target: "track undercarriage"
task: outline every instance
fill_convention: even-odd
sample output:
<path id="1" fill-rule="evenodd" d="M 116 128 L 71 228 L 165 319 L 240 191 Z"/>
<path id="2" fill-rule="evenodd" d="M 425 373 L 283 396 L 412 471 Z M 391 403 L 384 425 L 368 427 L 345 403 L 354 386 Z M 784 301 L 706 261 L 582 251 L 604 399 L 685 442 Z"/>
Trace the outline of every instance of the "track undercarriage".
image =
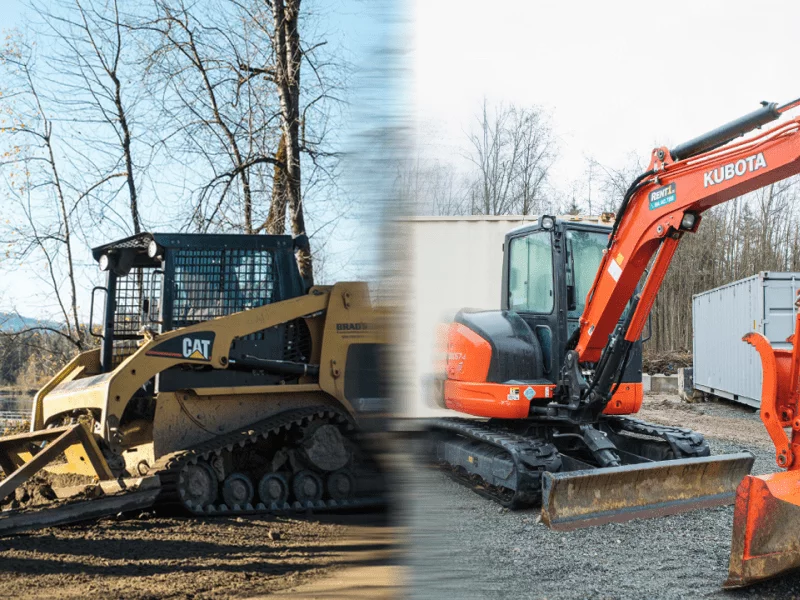
<path id="1" fill-rule="evenodd" d="M 653 516 L 730 502 L 742 473 L 750 469 L 753 459 L 748 453 L 710 458 L 710 448 L 703 436 L 688 429 L 651 424 L 627 417 L 603 416 L 596 425 L 560 425 L 538 420 L 501 420 L 437 419 L 428 423 L 433 436 L 435 459 L 449 474 L 479 493 L 510 509 L 521 509 L 542 504 L 544 522 L 554 528 L 566 529 L 645 516 Z M 618 465 L 603 465 L 611 452 L 618 458 Z"/>
<path id="2" fill-rule="evenodd" d="M 160 476 L 162 489 L 158 502 L 166 506 L 176 506 L 193 514 L 204 515 L 239 513 L 277 512 L 309 509 L 330 511 L 383 504 L 383 478 L 376 464 L 371 460 L 356 437 L 354 423 L 343 413 L 326 405 L 286 411 L 237 431 L 213 438 L 192 448 L 164 456 L 151 467 L 148 474 Z"/>
<path id="3" fill-rule="evenodd" d="M 69 422 L 41 433 L 23 434 L 13 437 L 1 438 L 11 455 L 26 447 L 34 456 L 15 471 L 10 463 L 3 467 L 8 476 L 0 482 L 0 488 L 13 489 L 40 469 L 48 470 L 53 486 L 44 484 L 49 502 L 39 503 L 36 492 L 32 497 L 36 504 L 27 505 L 11 501 L 0 514 L 0 535 L 150 508 L 199 516 L 348 511 L 382 506 L 386 503 L 384 474 L 374 458 L 378 453 L 369 440 L 364 438 L 347 413 L 329 405 L 319 404 L 281 411 L 265 419 L 203 441 L 188 448 L 163 455 L 150 466 L 132 474 L 126 470 L 123 461 L 106 447 L 105 443 L 89 433 L 90 419 Z M 105 475 L 99 478 L 86 475 L 78 483 L 67 462 L 57 460 L 59 451 L 80 463 L 93 463 Z M 60 472 L 72 478 L 66 487 L 56 487 Z M 4 462 L 9 462 L 8 453 L 0 454 Z"/>

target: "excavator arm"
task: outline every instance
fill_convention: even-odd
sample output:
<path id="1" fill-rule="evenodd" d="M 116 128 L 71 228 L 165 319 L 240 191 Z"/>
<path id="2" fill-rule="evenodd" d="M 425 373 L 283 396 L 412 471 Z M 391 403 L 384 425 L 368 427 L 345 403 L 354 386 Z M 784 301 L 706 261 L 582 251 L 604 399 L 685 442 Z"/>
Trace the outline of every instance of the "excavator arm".
<path id="1" fill-rule="evenodd" d="M 773 120 L 800 103 L 800 99 L 779 107 L 776 103 L 765 104 L 756 111 L 671 150 L 664 147 L 654 149 L 648 170 L 635 181 L 626 194 L 595 279 L 586 299 L 585 308 L 572 341 L 573 349 L 567 354 L 562 380 L 566 395 L 575 406 L 582 405 L 592 419 L 601 412 L 611 395 L 611 389 L 624 365 L 631 344 L 639 338 L 671 261 L 684 234 L 697 232 L 703 212 L 712 207 L 800 172 L 800 118 L 795 118 L 755 136 L 733 143 L 736 138 Z M 590 382 L 584 382 L 579 365 L 594 364 L 594 373 Z M 620 326 L 619 317 L 632 297 L 632 311 Z M 636 288 L 647 272 L 640 293 L 634 297 Z"/>
<path id="2" fill-rule="evenodd" d="M 782 114 L 800 104 L 800 100 L 784 105 L 766 104 L 754 112 L 671 150 L 664 147 L 654 149 L 648 170 L 633 182 L 622 202 L 603 257 L 588 295 L 579 326 L 570 339 L 554 401 L 544 406 L 531 406 L 531 413 L 547 421 L 580 424 L 590 449 L 594 440 L 604 441 L 594 430 L 625 368 L 632 346 L 639 337 L 682 236 L 697 231 L 704 210 L 800 172 L 800 117 L 739 141 L 740 136 L 779 118 Z M 699 471 L 690 478 L 679 461 L 633 468 L 626 466 L 618 448 L 605 444 L 592 450 L 602 468 L 584 475 L 585 483 L 572 472 L 545 474 L 543 518 L 553 527 L 575 526 L 628 518 L 632 515 L 667 514 L 686 509 L 687 499 L 695 506 L 722 503 L 739 481 L 761 483 L 742 471 L 749 472 L 753 457 L 729 457 L 729 461 L 711 461 L 721 471 L 716 476 L 694 459 L 686 463 Z M 762 410 L 762 418 L 778 448 L 779 466 L 785 468 L 794 456 L 776 418 L 776 410 Z M 777 390 L 797 388 L 798 366 L 787 372 L 784 362 L 763 360 L 765 382 L 780 380 Z M 745 505 L 741 488 L 736 500 L 739 522 L 753 523 L 756 509 L 764 513 L 762 502 Z M 772 493 L 783 507 L 796 505 L 800 517 L 800 499 Z M 800 554 L 791 547 L 786 558 L 800 566 Z M 768 342 L 761 339 L 761 358 L 772 356 Z M 774 406 L 773 394 L 765 390 L 763 406 Z M 653 498 L 647 498 L 640 490 L 659 489 Z M 637 484 L 624 483 L 629 470 Z M 751 540 L 751 526 L 740 538 Z M 628 304 L 630 308 L 621 324 L 619 319 Z M 800 402 L 800 393 L 791 400 L 793 406 Z M 619 489 L 624 498 L 611 500 Z"/>
<path id="3" fill-rule="evenodd" d="M 777 118 L 800 103 L 799 99 L 785 105 L 764 104 L 761 109 L 671 150 L 663 147 L 654 149 L 648 171 L 638 178 L 626 193 L 599 269 L 586 300 L 586 306 L 566 360 L 562 380 L 572 410 L 579 415 L 597 416 L 610 398 L 611 387 L 624 365 L 630 347 L 639 337 L 671 261 L 684 234 L 697 231 L 704 210 L 770 184 L 800 173 L 800 118 L 795 118 L 747 139 L 732 143 L 736 138 Z M 763 335 L 750 332 L 743 340 L 755 347 L 762 361 L 763 385 L 760 416 L 776 449 L 776 463 L 784 472 L 758 476 L 745 475 L 738 488 L 735 504 L 729 576 L 724 585 L 729 588 L 745 586 L 800 567 L 800 471 L 800 353 L 800 315 L 798 311 L 794 334 L 787 339 L 793 349 L 775 349 Z M 579 365 L 593 362 L 594 370 L 590 383 L 583 381 Z M 617 322 L 632 296 L 631 311 L 623 325 Z M 633 296 L 646 271 L 647 275 L 640 293 Z M 784 430 L 791 428 L 791 439 Z"/>
<path id="4" fill-rule="evenodd" d="M 542 522 L 554 529 L 565 530 L 728 504 L 736 497 L 736 514 L 730 585 L 743 585 L 788 566 L 800 566 L 800 527 L 768 529 L 785 515 L 800 517 L 800 324 L 793 339 L 793 354 L 771 348 L 766 339 L 750 338 L 762 357 L 765 377 L 762 417 L 777 447 L 778 466 L 798 469 L 768 480 L 748 476 L 755 458 L 750 452 L 710 456 L 710 448 L 701 434 L 680 428 L 670 428 L 603 412 L 620 383 L 633 346 L 638 339 L 682 237 L 697 230 L 705 210 L 800 172 L 800 117 L 742 139 L 738 138 L 775 120 L 800 103 L 800 99 L 783 106 L 771 104 L 675 148 L 655 148 L 648 170 L 636 179 L 625 194 L 577 327 L 567 343 L 561 371 L 540 390 L 541 372 L 534 368 L 542 362 L 540 342 L 524 319 L 513 311 L 462 311 L 448 329 L 448 368 L 444 389 L 446 407 L 493 419 L 487 422 L 440 418 L 431 423 L 438 461 L 452 469 L 455 476 L 507 506 L 542 503 Z M 537 237 L 560 249 L 556 217 L 543 215 L 536 230 L 556 230 L 554 235 Z M 542 264 L 529 258 L 528 278 Z M 785 426 L 794 429 L 791 442 L 782 430 Z M 491 375 L 492 365 L 509 367 Z"/>

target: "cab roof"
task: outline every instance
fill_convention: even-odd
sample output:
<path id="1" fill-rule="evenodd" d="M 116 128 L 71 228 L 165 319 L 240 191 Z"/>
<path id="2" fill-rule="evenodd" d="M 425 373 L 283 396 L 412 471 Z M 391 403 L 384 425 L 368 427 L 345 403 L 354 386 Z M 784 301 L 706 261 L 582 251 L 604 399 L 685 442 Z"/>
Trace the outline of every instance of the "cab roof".
<path id="1" fill-rule="evenodd" d="M 136 256 L 133 266 L 158 266 L 161 262 L 148 257 L 147 252 L 149 244 L 153 241 L 166 250 L 178 248 L 201 248 L 260 249 L 276 249 L 292 251 L 293 247 L 293 239 L 291 235 L 256 235 L 234 234 L 199 234 L 145 232 L 92 248 L 92 255 L 95 261 L 99 261 L 101 256 L 110 253 L 134 252 Z"/>
<path id="2" fill-rule="evenodd" d="M 561 215 L 555 216 L 556 224 L 561 225 L 586 225 L 599 230 L 606 230 L 610 232 L 615 221 L 615 217 L 614 213 L 602 213 L 599 215 Z M 514 234 L 523 230 L 534 230 L 539 228 L 539 219 L 538 217 L 509 231 L 508 235 Z"/>

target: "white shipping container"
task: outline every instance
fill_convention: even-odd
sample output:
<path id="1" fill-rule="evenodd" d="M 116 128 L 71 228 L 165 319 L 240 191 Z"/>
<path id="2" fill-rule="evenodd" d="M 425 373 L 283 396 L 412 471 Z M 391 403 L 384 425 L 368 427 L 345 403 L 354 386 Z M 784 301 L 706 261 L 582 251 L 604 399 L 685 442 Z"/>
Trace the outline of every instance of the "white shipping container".
<path id="1" fill-rule="evenodd" d="M 467 216 L 462 217 L 421 217 L 405 219 L 400 225 L 403 231 L 402 239 L 407 240 L 406 257 L 407 270 L 406 299 L 408 329 L 403 345 L 410 362 L 405 365 L 401 413 L 404 417 L 423 418 L 453 415 L 452 411 L 436 408 L 425 394 L 430 394 L 428 383 L 433 375 L 434 356 L 437 325 L 450 321 L 459 310 L 465 307 L 497 311 L 500 307 L 502 278 L 503 246 L 506 233 L 520 226 L 536 222 L 537 216 Z"/>
<path id="2" fill-rule="evenodd" d="M 796 309 L 794 303 L 800 279 L 800 273 L 762 272 L 756 275 L 693 296 L 693 376 L 695 389 L 736 401 L 754 407 L 760 407 L 762 376 L 761 361 L 755 349 L 742 340 L 743 336 L 753 331 L 763 334 L 775 348 L 791 348 L 786 339 L 793 333 Z"/>

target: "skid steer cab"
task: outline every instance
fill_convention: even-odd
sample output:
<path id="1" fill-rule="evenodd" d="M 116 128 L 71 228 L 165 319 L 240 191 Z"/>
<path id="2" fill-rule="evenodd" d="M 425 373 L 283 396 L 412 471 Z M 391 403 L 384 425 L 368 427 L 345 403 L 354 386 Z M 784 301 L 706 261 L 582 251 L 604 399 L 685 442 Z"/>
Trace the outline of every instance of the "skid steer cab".
<path id="1" fill-rule="evenodd" d="M 263 504 L 291 502 L 291 486 L 297 472 L 306 471 L 294 496 L 305 502 L 322 502 L 327 461 L 319 456 L 338 455 L 337 469 L 344 468 L 353 455 L 348 432 L 379 422 L 386 411 L 380 364 L 384 343 L 382 321 L 372 307 L 367 284 L 356 281 L 307 288 L 298 270 L 291 236 L 144 233 L 92 249 L 93 256 L 106 276 L 106 284 L 92 289 L 91 332 L 100 339 L 99 348 L 78 355 L 35 395 L 30 434 L 0 440 L 0 464 L 7 477 L 0 485 L 0 496 L 5 497 L 41 467 L 105 479 L 168 472 L 167 457 L 202 451 L 220 459 L 210 468 L 192 472 L 194 476 L 224 483 L 233 470 L 241 477 L 224 489 L 250 490 L 251 501 L 258 480 L 269 476 Z M 213 482 L 206 481 L 206 499 L 183 502 L 190 509 L 218 502 Z M 233 453 L 230 437 L 249 432 L 251 451 Z M 57 465 L 40 449 L 60 440 L 50 453 L 66 450 L 66 460 Z M 331 484 L 352 494 L 352 470 Z M 200 489 L 187 478 L 187 488 Z"/>

